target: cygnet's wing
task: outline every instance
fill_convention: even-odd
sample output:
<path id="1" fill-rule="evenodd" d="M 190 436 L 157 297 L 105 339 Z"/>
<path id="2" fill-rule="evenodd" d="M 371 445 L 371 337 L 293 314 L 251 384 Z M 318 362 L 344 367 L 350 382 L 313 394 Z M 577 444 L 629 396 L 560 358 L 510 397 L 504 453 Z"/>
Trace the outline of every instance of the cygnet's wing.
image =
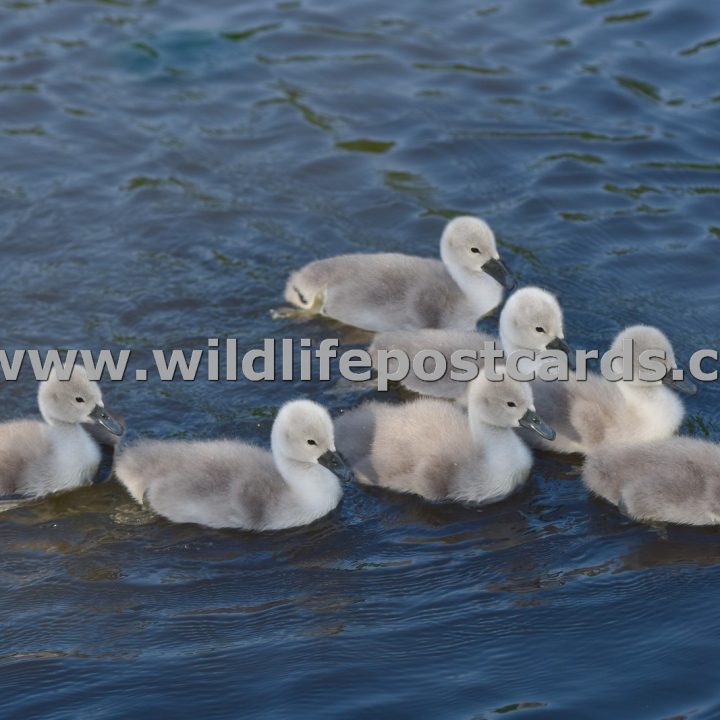
<path id="1" fill-rule="evenodd" d="M 322 296 L 323 314 L 349 325 L 372 331 L 434 327 L 443 327 L 446 317 L 452 314 L 458 304 L 465 302 L 464 297 L 440 261 L 394 253 L 345 255 L 316 261 L 291 274 L 285 289 L 285 298 L 292 304 L 305 309 L 317 306 L 317 299 Z"/>
<path id="2" fill-rule="evenodd" d="M 615 505 L 618 504 L 622 490 L 633 477 L 625 468 L 632 468 L 632 472 L 639 472 L 642 468 L 641 476 L 647 473 L 647 463 L 650 459 L 648 452 L 655 444 L 647 446 L 640 445 L 629 448 L 622 446 L 602 445 L 595 448 L 586 458 L 583 467 L 582 479 L 587 488 L 596 495 Z"/>
<path id="3" fill-rule="evenodd" d="M 626 402 L 616 385 L 605 380 L 601 376 L 590 374 L 585 381 L 577 380 L 573 374 L 568 381 L 551 382 L 536 380 L 531 383 L 535 406 L 539 414 L 556 432 L 555 440 L 550 442 L 527 430 L 518 431 L 531 446 L 561 453 L 586 453 L 607 440 L 625 421 Z"/>
<path id="4" fill-rule="evenodd" d="M 44 432 L 42 423 L 30 420 L 25 420 L 0 424 L 0 497 L 41 495 L 52 491 L 52 472 L 50 467 L 52 458 L 52 445 Z"/>
<path id="5" fill-rule="evenodd" d="M 464 467 L 468 457 L 476 454 L 465 413 L 453 403 L 434 399 L 420 399 L 403 405 L 382 405 L 378 408 L 376 429 L 372 454 L 372 463 L 381 485 L 398 491 L 415 493 L 431 500 L 443 500 L 454 496 L 459 470 Z M 479 466 L 476 474 L 481 475 L 482 470 Z"/>
<path id="6" fill-rule="evenodd" d="M 268 452 L 243 443 L 232 441 L 183 442 L 143 441 L 121 453 L 116 463 L 116 475 L 138 502 L 146 502 L 154 511 L 175 522 L 191 522 L 213 527 L 255 527 L 257 522 L 267 511 L 272 498 L 284 491 L 286 486 L 276 469 Z"/>
<path id="7" fill-rule="evenodd" d="M 396 491 L 414 493 L 433 500 L 445 499 L 452 496 L 459 469 L 474 450 L 465 415 L 457 406 L 444 401 L 432 399 L 421 399 L 410 403 L 400 405 L 372 402 L 361 407 L 354 418 L 349 418 L 347 425 L 338 427 L 338 438 L 351 435 L 352 428 L 360 428 L 363 434 L 362 449 L 368 448 L 369 432 L 372 438 L 368 455 L 363 458 L 359 479 L 369 484 L 376 484 Z M 360 447 L 348 447 L 348 452 L 360 452 Z"/>

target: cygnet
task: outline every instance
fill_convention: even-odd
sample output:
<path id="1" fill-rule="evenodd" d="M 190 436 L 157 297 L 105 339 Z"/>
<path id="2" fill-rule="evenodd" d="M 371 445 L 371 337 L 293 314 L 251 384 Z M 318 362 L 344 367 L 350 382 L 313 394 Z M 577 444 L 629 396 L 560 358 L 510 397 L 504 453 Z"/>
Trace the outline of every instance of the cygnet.
<path id="1" fill-rule="evenodd" d="M 339 446 L 360 482 L 418 495 L 430 500 L 450 500 L 474 504 L 486 504 L 499 501 L 511 494 L 527 480 L 532 464 L 531 452 L 513 430 L 518 427 L 527 427 L 551 441 L 555 433 L 536 413 L 529 384 L 515 381 L 506 376 L 500 381 L 491 382 L 482 372 L 470 385 L 467 415 L 457 404 L 441 400 L 424 398 L 406 404 L 396 405 L 369 401 L 337 419 Z"/>
<path id="2" fill-rule="evenodd" d="M 474 329 L 478 320 L 500 304 L 504 289 L 514 288 L 514 280 L 500 259 L 493 231 L 483 220 L 472 217 L 458 217 L 448 223 L 441 237 L 440 248 L 441 261 L 396 253 L 342 255 L 312 262 L 290 276 L 285 289 L 285 299 L 294 306 L 308 313 L 324 315 L 348 325 L 375 332 L 389 330 L 428 328 Z"/>
<path id="3" fill-rule="evenodd" d="M 684 405 L 677 393 L 695 394 L 697 388 L 689 379 L 675 380 L 673 371 L 678 369 L 671 343 L 661 331 L 654 327 L 639 325 L 624 329 L 616 338 L 611 348 L 613 354 L 621 351 L 625 342 L 632 341 L 632 356 L 627 356 L 631 364 L 632 380 L 614 382 L 596 374 L 588 373 L 587 379 L 583 381 L 572 375 L 568 381 L 546 382 L 537 379 L 531 384 L 538 409 L 558 433 L 552 445 L 528 434 L 523 435 L 534 446 L 561 453 L 588 453 L 601 444 L 634 444 L 671 437 L 678 429 L 684 417 Z M 662 379 L 650 380 L 641 368 L 641 356 L 649 352 L 664 354 Z M 624 359 L 617 357 L 612 362 L 613 370 L 618 373 L 626 372 Z"/>
<path id="4" fill-rule="evenodd" d="M 121 436 L 124 427 L 105 409 L 101 392 L 97 383 L 89 380 L 86 370 L 80 366 L 75 366 L 69 380 L 61 380 L 54 368 L 48 379 L 40 384 L 37 402 L 44 421 L 22 420 L 0 424 L 0 496 L 37 497 L 78 487 L 90 483 L 95 477 L 101 458 L 100 447 L 83 428 L 83 424 L 100 425 L 112 435 Z"/>
<path id="5" fill-rule="evenodd" d="M 176 523 L 194 523 L 215 528 L 239 528 L 262 531 L 306 525 L 332 511 L 343 496 L 337 473 L 343 473 L 344 466 L 336 451 L 332 419 L 324 408 L 305 399 L 286 403 L 280 410 L 272 427 L 270 452 L 246 443 L 232 440 L 200 441 L 141 441 L 121 453 L 116 462 L 116 476 L 137 502 L 144 503 L 158 514 Z"/>

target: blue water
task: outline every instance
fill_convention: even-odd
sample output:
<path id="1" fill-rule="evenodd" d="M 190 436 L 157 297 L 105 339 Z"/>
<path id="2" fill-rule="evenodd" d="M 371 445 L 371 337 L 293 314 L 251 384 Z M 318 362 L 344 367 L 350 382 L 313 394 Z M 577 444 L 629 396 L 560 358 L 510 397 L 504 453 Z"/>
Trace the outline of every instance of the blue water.
<path id="1" fill-rule="evenodd" d="M 288 272 L 313 258 L 351 251 L 395 250 L 434 256 L 443 223 L 457 212 L 483 215 L 498 230 L 503 255 L 523 284 L 540 284 L 556 292 L 565 306 L 567 333 L 577 347 L 605 347 L 619 328 L 642 320 L 666 329 L 683 361 L 698 347 L 720 347 L 719 111 L 720 3 L 683 0 L 542 0 L 412 2 L 269 0 L 0 0 L 0 344 L 7 349 L 31 347 L 135 348 L 131 369 L 149 367 L 151 348 L 203 348 L 207 337 L 237 337 L 245 350 L 272 336 L 323 338 L 339 330 L 321 321 L 271 320 Z M 543 456 L 523 494 L 481 512 L 351 487 L 337 512 L 307 529 L 262 535 L 170 525 L 137 508 L 115 482 L 29 504 L 0 516 L 0 718 L 395 718 L 706 719 L 720 717 L 720 556 L 717 531 L 635 526 L 582 489 L 578 465 Z M 105 384 L 106 403 L 126 415 L 132 436 L 245 437 L 266 443 L 274 409 L 287 398 L 308 395 L 337 411 L 358 399 L 320 384 L 163 383 L 152 377 L 149 383 Z M 688 432 L 720 438 L 720 394 L 708 384 L 688 404 Z M 35 413 L 34 383 L 30 377 L 2 386 L 2 419 Z M 358 342 L 353 331 L 341 330 L 344 342 Z"/>

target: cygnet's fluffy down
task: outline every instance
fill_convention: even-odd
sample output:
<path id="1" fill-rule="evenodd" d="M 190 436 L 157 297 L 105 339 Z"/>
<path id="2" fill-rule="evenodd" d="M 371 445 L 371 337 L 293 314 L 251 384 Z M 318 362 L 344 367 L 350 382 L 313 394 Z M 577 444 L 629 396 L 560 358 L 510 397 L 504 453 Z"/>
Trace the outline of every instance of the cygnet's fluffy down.
<path id="1" fill-rule="evenodd" d="M 600 447 L 587 458 L 583 471 L 583 482 L 593 493 L 620 507 L 630 517 L 641 522 L 663 522 L 688 525 L 712 525 L 720 523 L 720 446 L 704 440 L 681 437 L 630 446 Z"/>

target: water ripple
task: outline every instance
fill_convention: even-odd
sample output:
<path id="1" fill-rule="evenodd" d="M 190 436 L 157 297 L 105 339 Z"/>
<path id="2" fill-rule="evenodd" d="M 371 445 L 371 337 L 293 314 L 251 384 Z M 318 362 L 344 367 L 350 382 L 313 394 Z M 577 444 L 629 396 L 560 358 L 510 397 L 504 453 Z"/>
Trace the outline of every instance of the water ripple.
<path id="1" fill-rule="evenodd" d="M 209 337 L 236 337 L 245 350 L 272 336 L 339 337 L 344 345 L 364 345 L 368 336 L 318 319 L 272 321 L 287 272 L 314 258 L 345 252 L 396 251 L 435 257 L 443 224 L 457 214 L 480 213 L 494 225 L 503 256 L 523 284 L 540 284 L 557 293 L 565 308 L 567 335 L 576 347 L 607 347 L 621 326 L 643 321 L 664 327 L 684 360 L 699 346 L 720 344 L 715 315 L 720 296 L 716 61 L 720 8 L 712 3 L 578 0 L 574 2 L 390 5 L 379 0 L 352 0 L 337 7 L 315 0 L 196 3 L 146 0 L 2 1 L 0 5 L 0 200 L 2 332 L 4 347 L 136 347 L 131 369 L 150 367 L 152 347 L 195 349 Z M 425 503 L 415 498 L 350 486 L 338 511 L 307 528 L 261 535 L 169 524 L 137 506 L 115 482 L 40 501 L 3 505 L 0 516 L 3 716 L 57 718 L 264 717 L 634 718 L 717 716 L 717 530 L 637 526 L 583 490 L 578 460 L 541 455 L 527 489 L 504 503 L 479 510 Z M 166 383 L 109 384 L 106 398 L 129 419 L 131 438 L 243 436 L 266 447 L 274 411 L 287 398 L 311 394 L 337 412 L 357 403 L 356 395 L 320 384 Z M 684 433 L 720 439 L 719 390 L 711 384 L 689 401 Z M 3 387 L 4 419 L 34 414 L 36 385 L 27 377 Z"/>

